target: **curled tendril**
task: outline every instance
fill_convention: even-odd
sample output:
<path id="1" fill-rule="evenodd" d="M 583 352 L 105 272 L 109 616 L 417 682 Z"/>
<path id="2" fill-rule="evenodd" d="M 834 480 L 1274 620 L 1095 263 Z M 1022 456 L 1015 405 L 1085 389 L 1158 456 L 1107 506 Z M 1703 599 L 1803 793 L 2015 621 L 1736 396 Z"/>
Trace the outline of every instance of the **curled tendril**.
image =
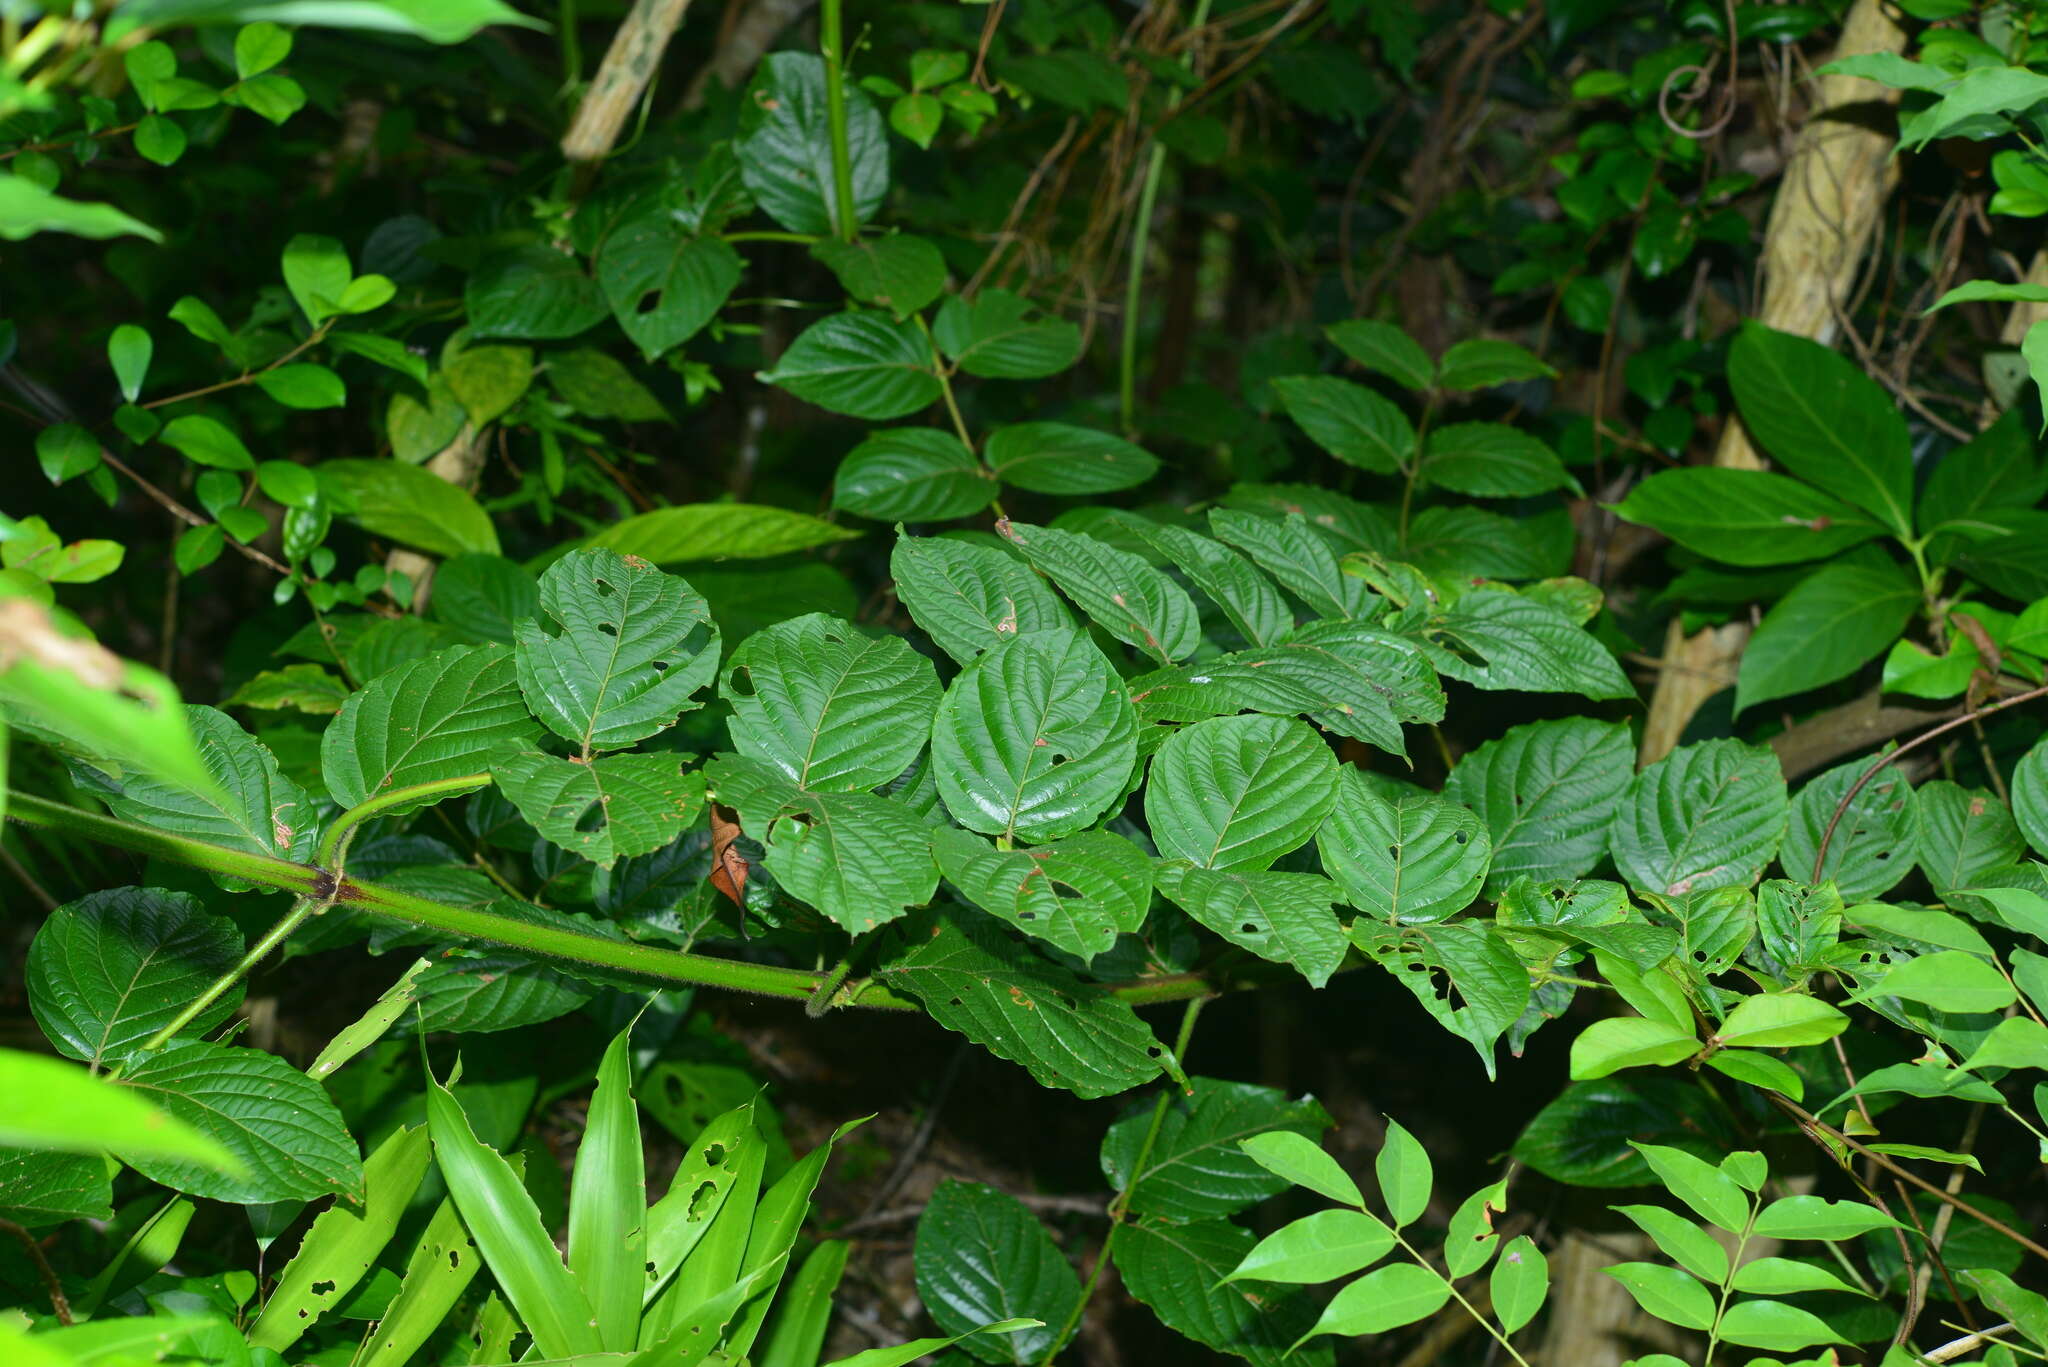
<path id="1" fill-rule="evenodd" d="M 1711 88 L 1711 68 L 1709 63 L 1691 64 L 1674 69 L 1663 81 L 1658 94 L 1658 112 L 1666 127 L 1681 137 L 1696 141 L 1714 138 L 1732 122 L 1737 103 L 1738 54 L 1734 0 L 1724 0 L 1727 49 L 1727 72 L 1725 92 L 1719 111 L 1704 128 L 1692 129 L 1682 126 L 1673 114 L 1670 102 L 1674 97 L 1686 105 L 1693 105 L 1705 98 Z M 1677 89 L 1681 81 L 1690 82 L 1686 90 Z"/>

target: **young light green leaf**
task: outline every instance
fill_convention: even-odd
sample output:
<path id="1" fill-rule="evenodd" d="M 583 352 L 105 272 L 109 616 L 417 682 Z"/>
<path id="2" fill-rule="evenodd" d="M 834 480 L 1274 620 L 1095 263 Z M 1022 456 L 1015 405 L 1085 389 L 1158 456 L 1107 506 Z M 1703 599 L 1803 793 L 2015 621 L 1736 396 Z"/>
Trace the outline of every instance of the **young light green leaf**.
<path id="1" fill-rule="evenodd" d="M 899 636 L 866 632 L 838 619 L 815 613 L 786 620 L 747 639 L 727 664 L 720 691 L 734 709 L 728 728 L 736 751 L 773 766 L 799 787 L 814 791 L 867 791 L 901 775 L 923 749 L 926 728 L 940 700 L 940 687 L 932 664 Z"/>
<path id="2" fill-rule="evenodd" d="M 1354 907 L 1388 924 L 1418 924 L 1444 920 L 1471 905 L 1485 881 L 1491 849 L 1486 829 L 1472 812 L 1433 794 L 1419 793 L 1390 800 L 1374 792 L 1359 769 L 1346 769 L 1341 773 L 1335 803 L 1315 837 L 1325 867 L 1342 886 Z"/>
<path id="3" fill-rule="evenodd" d="M 1198 921 L 1227 940 L 1268 960 L 1292 965 L 1315 987 L 1323 987 L 1345 958 L 1350 945 L 1334 909 L 1343 893 L 1330 879 L 1302 873 L 1202 869 L 1175 861 L 1160 863 L 1157 872 L 1158 889 Z"/>
<path id="4" fill-rule="evenodd" d="M 153 340 L 146 330 L 132 324 L 123 324 L 114 329 L 107 343 L 108 356 L 122 396 L 131 404 L 137 401 L 148 372 L 153 353 Z"/>
<path id="5" fill-rule="evenodd" d="M 1494 1312 L 1504 1331 L 1511 1335 L 1526 1325 L 1542 1307 L 1549 1290 L 1548 1261 L 1528 1234 L 1514 1238 L 1501 1253 L 1489 1281 Z"/>
<path id="6" fill-rule="evenodd" d="M 1639 1017 L 1618 1017 L 1593 1022 L 1574 1040 L 1570 1058 L 1570 1075 L 1576 1082 L 1601 1078 L 1627 1067 L 1658 1066 L 1682 1061 L 1699 1051 L 1699 1043 L 1691 1030 L 1666 1021 Z"/>
<path id="7" fill-rule="evenodd" d="M 1186 727 L 1169 738 L 1155 757 L 1145 797 L 1146 820 L 1163 856 L 1186 860 L 1202 868 L 1259 871 L 1306 842 L 1321 825 L 1338 797 L 1338 765 L 1328 747 L 1303 723 L 1273 717 L 1243 716 L 1211 719 Z"/>
<path id="8" fill-rule="evenodd" d="M 934 831 L 934 848 L 942 872 L 964 898 L 994 916 L 1087 962 L 1114 946 L 1118 934 L 1137 932 L 1151 903 L 1152 862 L 1126 838 L 1103 830 L 1086 832 L 1034 848 L 999 850 L 980 837 L 949 826 Z"/>
<path id="9" fill-rule="evenodd" d="M 1023 631 L 965 666 L 940 701 L 931 735 L 935 777 L 947 807 L 961 824 L 985 834 L 1046 841 L 1079 832 L 1094 824 L 1124 792 L 1136 757 L 1136 716 L 1113 667 L 1086 636 L 1072 632 Z"/>
<path id="10" fill-rule="evenodd" d="M 130 1161 L 143 1158 L 208 1166 L 229 1176 L 245 1176 L 249 1169 L 241 1157 L 229 1147 L 139 1096 L 68 1062 L 12 1049 L 0 1049 L 0 1085 L 10 1097 L 35 1097 L 36 1105 L 12 1107 L 0 1119 L 0 1144 L 41 1151 L 30 1159 L 55 1153 L 98 1155 L 111 1151 L 129 1155 Z M 10 1200 L 21 1200 L 21 1190 L 8 1188 Z M 93 1163 L 104 1182 L 105 1164 Z"/>
<path id="11" fill-rule="evenodd" d="M 981 652 L 1024 633 L 1072 629 L 1072 618 L 1043 580 L 1014 557 L 998 549 L 945 538 L 916 538 L 901 534 L 890 558 L 898 595 L 918 625 L 957 662 L 965 665 Z"/>
<path id="12" fill-rule="evenodd" d="M 1239 1141 L 1239 1147 L 1263 1168 L 1292 1184 L 1303 1187 L 1345 1205 L 1363 1207 L 1363 1197 L 1357 1185 L 1336 1161 L 1311 1137 L 1290 1129 L 1274 1129 L 1249 1136 Z"/>
<path id="13" fill-rule="evenodd" d="M 1164 665 L 1193 652 L 1200 641 L 1198 612 L 1185 591 L 1138 556 L 1084 535 L 1002 520 L 996 529 L 1114 638 L 1129 643 Z"/>
<path id="14" fill-rule="evenodd" d="M 2017 1000 L 2017 992 L 2009 980 L 1990 964 L 1963 951 L 1945 950 L 1930 954 L 1922 954 L 1890 968 L 1865 995 L 1897 997 L 1948 1012 L 1981 1012 L 2002 1010 Z"/>
<path id="15" fill-rule="evenodd" d="M 1751 1203 L 1738 1184 L 1724 1171 L 1681 1149 L 1633 1141 L 1629 1143 L 1650 1166 L 1667 1190 L 1711 1223 L 1732 1233 L 1739 1233 L 1744 1229 Z"/>
<path id="16" fill-rule="evenodd" d="M 816 1244 L 784 1291 L 776 1299 L 773 1325 L 755 1360 L 757 1367 L 814 1367 L 821 1359 L 824 1340 L 832 1318 L 833 1296 L 842 1277 L 853 1242 L 848 1239 L 832 1239 Z"/>
<path id="17" fill-rule="evenodd" d="M 857 538 L 861 534 L 802 513 L 760 505 L 719 502 L 661 508 L 614 524 L 594 536 L 589 545 L 661 565 L 732 559 L 766 559 L 814 547 Z"/>
<path id="18" fill-rule="evenodd" d="M 1897 1222 L 1867 1204 L 1849 1200 L 1834 1201 L 1815 1196 L 1792 1196 L 1768 1203 L 1758 1215 L 1753 1230 L 1754 1236 L 1794 1240 L 1816 1239 L 1830 1241 L 1846 1240 L 1877 1229 L 1903 1228 Z"/>
<path id="19" fill-rule="evenodd" d="M 511 742 L 532 743 L 536 730 L 520 698 L 510 649 L 492 645 L 449 648 L 411 661 L 375 678 L 368 686 L 351 695 L 321 739 L 321 773 L 331 793 L 346 809 L 397 790 L 487 770 L 494 752 Z M 397 815 L 423 807 L 448 794 L 432 794 L 397 804 L 384 814 Z"/>
<path id="20" fill-rule="evenodd" d="M 1729 739 L 1684 746 L 1636 775 L 1610 832 L 1615 863 L 1638 889 L 1671 895 L 1753 883 L 1776 852 L 1787 821 L 1788 802 L 1778 760 L 1771 751 Z"/>
<path id="21" fill-rule="evenodd" d="M 563 1262 L 529 1193 L 508 1162 L 477 1138 L 461 1104 L 445 1086 L 430 1076 L 425 1104 L 438 1165 L 468 1232 L 543 1356 L 560 1357 L 604 1351 L 596 1317 L 582 1285 Z"/>
<path id="22" fill-rule="evenodd" d="M 947 1333 L 965 1333 L 996 1320 L 1033 1319 L 1047 1326 L 1063 1326 L 1082 1301 L 1080 1281 L 1037 1218 L 1014 1198 L 988 1186 L 948 1180 L 938 1186 L 917 1225 L 914 1262 L 918 1294 L 937 1325 Z M 1018 1365 L 1039 1363 L 1058 1348 L 1055 1328 L 1038 1327 L 997 1338 L 978 1339 L 970 1350 L 984 1361 Z"/>
<path id="23" fill-rule="evenodd" d="M 1352 1336 L 1380 1333 L 1427 1318 L 1441 1309 L 1450 1299 L 1451 1285 L 1436 1271 L 1413 1263 L 1400 1262 L 1381 1267 L 1346 1285 L 1336 1294 L 1304 1338 L 1322 1334 Z"/>
<path id="24" fill-rule="evenodd" d="M 481 1255 L 465 1230 L 452 1200 L 444 1198 L 435 1208 L 406 1262 L 399 1288 L 361 1351 L 361 1362 L 379 1367 L 402 1367 L 442 1325 L 482 1265 Z"/>
<path id="25" fill-rule="evenodd" d="M 685 580 L 663 573 L 639 558 L 602 548 L 571 552 L 549 568 L 540 580 L 540 603 L 545 619 L 518 625 L 515 655 L 519 688 L 532 712 L 557 734 L 581 747 L 581 757 L 641 741 L 673 724 L 680 714 L 702 704 L 690 698 L 717 670 L 719 633 L 706 603 Z"/>
<path id="26" fill-rule="evenodd" d="M 1404 1227 L 1418 1219 L 1427 1207 L 1433 1186 L 1433 1168 L 1426 1150 L 1405 1128 L 1389 1117 L 1383 1144 L 1375 1160 L 1375 1173 L 1381 1195 L 1395 1228 Z"/>
<path id="27" fill-rule="evenodd" d="M 23 970 L 29 1007 L 43 1033 L 59 1053 L 102 1069 L 120 1063 L 234 964 L 242 951 L 242 935 L 230 919 L 210 914 L 189 894 L 158 889 L 122 888 L 88 894 L 54 910 L 37 930 Z M 180 1036 L 202 1036 L 233 1014 L 243 995 L 238 982 L 185 1026 Z"/>
<path id="28" fill-rule="evenodd" d="M 1113 1095 L 1145 1082 L 1160 1072 L 1165 1051 L 1129 1006 L 1102 989 L 1033 954 L 1019 952 L 1016 941 L 973 912 L 959 908 L 912 937 L 909 952 L 876 970 L 878 979 L 919 999 L 938 1024 L 969 1037 L 991 1052 L 1024 1066 L 1041 1085 L 1061 1087 L 1085 1098 Z"/>
<path id="29" fill-rule="evenodd" d="M 834 482 L 833 507 L 860 516 L 886 521 L 929 522 L 956 519 L 979 511 L 995 499 L 1000 488 L 970 450 L 952 433 L 930 428 L 902 428 L 873 432 L 841 462 Z"/>
<path id="30" fill-rule="evenodd" d="M 1855 1295 L 1868 1294 L 1838 1276 L 1813 1264 L 1780 1257 L 1763 1257 L 1744 1264 L 1736 1273 L 1731 1284 L 1734 1290 L 1751 1294 L 1784 1295 L 1812 1291 L 1837 1291 Z"/>
<path id="31" fill-rule="evenodd" d="M 1660 1250 L 1693 1275 L 1712 1285 L 1721 1285 L 1728 1278 L 1729 1260 L 1727 1251 L 1709 1232 L 1679 1214 L 1661 1206 L 1632 1205 L 1609 1207 L 1628 1219 L 1650 1236 Z"/>
<path id="32" fill-rule="evenodd" d="M 1720 1317 L 1716 1332 L 1722 1340 L 1746 1347 L 1786 1352 L 1832 1343 L 1847 1343 L 1826 1321 L 1809 1311 L 1777 1301 L 1760 1299 L 1743 1301 L 1730 1305 Z"/>
<path id="33" fill-rule="evenodd" d="M 1620 1283 L 1643 1310 L 1653 1316 L 1684 1328 L 1705 1331 L 1714 1325 L 1716 1310 L 1713 1295 L 1695 1278 L 1683 1270 L 1645 1262 L 1625 1262 L 1601 1269 L 1605 1274 Z"/>
<path id="34" fill-rule="evenodd" d="M 1814 997 L 1793 993 L 1768 993 L 1743 998 L 1715 1031 L 1714 1037 L 1723 1047 L 1784 1048 L 1818 1043 L 1833 1038 L 1848 1027 L 1848 1018 L 1835 1007 Z"/>
<path id="35" fill-rule="evenodd" d="M 1394 1233 L 1375 1217 L 1358 1210 L 1323 1210 L 1296 1220 L 1261 1240 L 1230 1273 L 1225 1282 L 1250 1279 L 1291 1284 L 1316 1284 L 1334 1280 L 1370 1266 L 1394 1247 Z"/>

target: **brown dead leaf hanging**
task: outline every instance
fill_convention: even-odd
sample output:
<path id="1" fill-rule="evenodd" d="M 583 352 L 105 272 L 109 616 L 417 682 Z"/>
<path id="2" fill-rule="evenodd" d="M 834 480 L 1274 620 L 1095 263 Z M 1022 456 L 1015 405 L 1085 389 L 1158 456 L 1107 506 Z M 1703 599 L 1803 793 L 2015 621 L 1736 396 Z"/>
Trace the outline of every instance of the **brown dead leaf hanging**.
<path id="1" fill-rule="evenodd" d="M 744 911 L 744 893 L 750 865 L 733 846 L 742 833 L 735 811 L 715 803 L 710 806 L 713 865 L 710 877 L 711 885 Z"/>

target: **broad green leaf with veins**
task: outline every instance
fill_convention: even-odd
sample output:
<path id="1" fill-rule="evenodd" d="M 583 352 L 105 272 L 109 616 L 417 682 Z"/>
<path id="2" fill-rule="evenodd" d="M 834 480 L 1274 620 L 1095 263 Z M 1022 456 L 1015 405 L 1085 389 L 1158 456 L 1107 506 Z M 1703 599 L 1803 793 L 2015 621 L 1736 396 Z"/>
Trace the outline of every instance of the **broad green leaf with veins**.
<path id="1" fill-rule="evenodd" d="M 867 791 L 901 775 L 918 756 L 941 692 L 933 665 L 899 636 L 873 634 L 822 613 L 787 620 L 752 636 L 732 655 L 721 688 L 734 713 L 727 726 L 738 753 L 771 764 L 799 787 L 815 791 Z"/>
<path id="2" fill-rule="evenodd" d="M 1188 1221 L 1235 1214 L 1287 1189 L 1289 1181 L 1272 1173 L 1244 1151 L 1240 1142 L 1255 1135 L 1285 1130 L 1315 1140 L 1334 1123 L 1323 1107 L 1309 1096 L 1294 1101 L 1276 1088 L 1198 1076 L 1190 1079 L 1191 1094 L 1172 1098 L 1154 1133 L 1151 1108 L 1126 1116 L 1109 1127 L 1101 1146 L 1101 1169 L 1115 1190 L 1128 1193 L 1128 1208 L 1136 1214 Z"/>
<path id="3" fill-rule="evenodd" d="M 116 1065 L 236 962 L 242 951 L 242 936 L 228 918 L 210 914 L 189 894 L 158 889 L 122 888 L 92 893 L 59 907 L 38 927 L 23 969 L 29 1007 L 47 1040 L 63 1055 L 100 1067 Z M 242 999 L 239 982 L 190 1022 L 180 1035 L 201 1035 L 229 1017 Z"/>
<path id="4" fill-rule="evenodd" d="M 817 793 L 800 790 L 772 765 L 746 757 L 720 756 L 706 770 L 718 802 L 738 810 L 744 830 L 765 847 L 765 866 L 786 892 L 813 907 L 855 935 L 870 930 L 930 901 L 939 875 L 931 853 L 931 831 L 910 808 L 892 799 L 857 793 Z"/>
<path id="5" fill-rule="evenodd" d="M 1195 919 L 1225 939 L 1268 960 L 1295 966 L 1314 988 L 1324 987 L 1349 950 L 1349 942 L 1335 912 L 1343 891 L 1329 879 L 1310 874 L 1266 871 L 1216 871 L 1172 861 L 1159 864 L 1155 878 L 1161 892 Z"/>
<path id="6" fill-rule="evenodd" d="M 501 645 L 450 648 L 413 660 L 379 676 L 348 699 L 321 739 L 321 771 L 331 793 L 345 809 L 392 790 L 487 770 L 492 753 L 509 742 L 531 742 L 536 730 L 519 695 L 511 651 Z M 400 815 L 438 799 L 425 798 L 390 809 L 386 815 Z"/>
<path id="7" fill-rule="evenodd" d="M 976 1357 L 1002 1364 L 1036 1364 L 1055 1348 L 1060 1328 L 1081 1305 L 1082 1290 L 1077 1276 L 1035 1215 L 1015 1198 L 985 1185 L 946 1180 L 938 1186 L 917 1225 L 915 1269 L 919 1296 L 941 1329 L 956 1334 L 1011 1317 L 1041 1320 L 1043 1327 L 968 1340 Z"/>
<path id="8" fill-rule="evenodd" d="M 622 754 L 584 761 L 530 751 L 499 755 L 492 767 L 500 788 L 545 840 L 607 868 L 621 858 L 651 853 L 677 839 L 697 816 L 703 804 L 704 778 L 700 772 L 682 772 L 683 756 L 670 753 Z"/>
<path id="9" fill-rule="evenodd" d="M 1334 1351 L 1326 1341 L 1290 1348 L 1315 1323 L 1315 1306 L 1295 1288 L 1250 1280 L 1221 1284 L 1255 1244 L 1253 1232 L 1226 1219 L 1187 1222 L 1151 1221 L 1120 1225 L 1112 1238 L 1116 1263 L 1126 1289 L 1176 1332 L 1259 1367 L 1331 1367 Z"/>
<path id="10" fill-rule="evenodd" d="M 1294 616 L 1275 587 L 1238 552 L 1191 529 L 1154 521 L 1132 514 L 1120 514 L 1120 521 L 1185 573 L 1191 582 L 1222 609 L 1234 627 L 1254 646 L 1271 645 L 1284 639 L 1294 629 Z"/>
<path id="11" fill-rule="evenodd" d="M 1163 665 L 1192 653 L 1200 643 L 1199 614 L 1185 591 L 1138 556 L 1080 534 L 1004 520 L 997 529 L 1109 634 L 1140 649 Z"/>
<path id="12" fill-rule="evenodd" d="M 1638 773 L 1616 816 L 1611 836 L 1615 864 L 1637 889 L 1665 895 L 1679 895 L 1727 886 L 1745 887 L 1754 882 L 1777 851 L 1786 827 L 1788 811 L 1785 783 L 1775 754 L 1731 739 L 1684 746 Z"/>
<path id="13" fill-rule="evenodd" d="M 634 744 L 672 725 L 681 714 L 702 704 L 690 697 L 713 677 L 718 663 L 718 632 L 705 602 L 683 579 L 664 573 L 638 557 L 593 548 L 572 553 L 552 565 L 541 579 L 541 612 L 556 625 L 552 632 L 540 621 L 518 625 L 516 651 L 519 686 L 532 710 L 551 730 L 589 753 Z"/>
<path id="14" fill-rule="evenodd" d="M 1493 850 L 1487 883 L 1496 891 L 1521 874 L 1542 881 L 1565 881 L 1589 874 L 1606 851 L 1615 802 L 1626 788 L 1634 771 L 1634 749 L 1626 725 L 1582 717 L 1519 725 L 1461 758 L 1446 783 L 1443 796 L 1476 812 L 1490 832 Z"/>
<path id="15" fill-rule="evenodd" d="M 1087 962 L 1113 946 L 1119 933 L 1138 931 L 1151 902 L 1152 862 L 1130 840 L 1106 831 L 1091 831 L 1030 849 L 999 850 L 980 837 L 949 826 L 934 831 L 934 848 L 943 874 L 965 898 L 992 915 Z"/>
<path id="16" fill-rule="evenodd" d="M 1200 721 L 1172 735 L 1155 756 L 1145 796 L 1145 813 L 1162 857 L 1184 859 L 1202 868 L 1259 870 L 1309 841 L 1336 801 L 1339 773 L 1336 757 L 1311 728 L 1297 721 L 1263 716 L 1239 716 Z"/>
<path id="17" fill-rule="evenodd" d="M 1344 888 L 1352 904 L 1374 919 L 1391 924 L 1419 924 L 1441 921 L 1468 907 L 1478 895 L 1487 873 L 1491 848 L 1487 830 L 1474 813 L 1431 793 L 1390 800 L 1370 791 L 1358 769 L 1346 769 L 1341 776 L 1336 805 L 1316 836 L 1325 866 Z"/>
<path id="18" fill-rule="evenodd" d="M 1297 512 L 1278 519 L 1230 509 L 1214 509 L 1209 517 L 1216 536 L 1248 554 L 1259 566 L 1323 618 L 1338 619 L 1373 616 L 1379 601 L 1365 581 L 1344 574 L 1326 540 Z"/>
<path id="19" fill-rule="evenodd" d="M 1047 841 L 1092 826 L 1124 792 L 1136 758 L 1136 718 L 1114 669 L 1086 636 L 1071 632 L 1034 632 L 1018 636 L 968 664 L 945 692 L 932 730 L 932 750 L 939 791 L 956 821 L 983 834 Z"/>
<path id="20" fill-rule="evenodd" d="M 956 662 L 964 665 L 984 651 L 1028 632 L 1072 629 L 1074 619 L 1042 578 L 1012 555 L 995 548 L 947 538 L 907 536 L 900 529 L 890 562 L 897 594 L 915 622 Z"/>

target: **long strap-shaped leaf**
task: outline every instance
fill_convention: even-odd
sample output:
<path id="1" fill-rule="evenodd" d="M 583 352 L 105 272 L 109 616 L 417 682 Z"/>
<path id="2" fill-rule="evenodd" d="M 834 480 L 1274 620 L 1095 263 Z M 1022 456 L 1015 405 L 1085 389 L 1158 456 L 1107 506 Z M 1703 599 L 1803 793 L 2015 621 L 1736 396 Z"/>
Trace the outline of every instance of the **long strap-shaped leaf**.
<path id="1" fill-rule="evenodd" d="M 568 1208 L 568 1266 L 596 1312 L 598 1334 L 606 1351 L 628 1351 L 636 1345 L 640 1325 L 647 1230 L 644 1161 L 636 1107 L 631 1088 L 629 1028 L 614 1038 L 601 1060 L 583 1139 L 577 1153 Z"/>
<path id="2" fill-rule="evenodd" d="M 658 1345 L 700 1306 L 731 1288 L 741 1277 L 766 1158 L 766 1144 L 752 1141 L 732 1150 L 722 1161 L 731 1165 L 734 1173 L 728 1194 L 670 1283 L 643 1315 L 640 1343 L 643 1348 Z M 750 1138 L 759 1139 L 750 1127 Z"/>
<path id="3" fill-rule="evenodd" d="M 478 1140 L 459 1102 L 447 1088 L 428 1077 L 427 1112 L 437 1160 L 464 1222 L 510 1303 L 521 1318 L 543 1357 L 566 1357 L 604 1351 L 590 1303 L 558 1253 L 530 1194 L 504 1157 Z"/>
<path id="4" fill-rule="evenodd" d="M 410 1255 L 399 1288 L 371 1338 L 352 1359 L 351 1367 L 404 1367 L 454 1307 L 480 1267 L 480 1259 L 451 1200 L 441 1200 Z"/>
<path id="5" fill-rule="evenodd" d="M 755 1123 L 752 1101 L 713 1119 L 702 1129 L 672 1180 L 667 1194 L 647 1211 L 646 1271 L 642 1304 L 651 1304 L 713 1225 L 745 1165 L 736 1160 L 743 1146 L 758 1147 L 766 1144 Z"/>
<path id="6" fill-rule="evenodd" d="M 825 1367 L 902 1367 L 978 1334 L 987 1333 L 1013 1333 L 1023 1329 L 1042 1327 L 1044 1322 L 1031 1319 L 1012 1319 L 992 1323 L 965 1334 L 945 1338 L 935 1337 L 921 1338 L 899 1346 L 870 1349 L 827 1365 Z"/>
<path id="7" fill-rule="evenodd" d="M 872 1116 L 843 1124 L 829 1140 L 812 1150 L 790 1168 L 763 1196 L 755 1212 L 743 1269 L 752 1274 L 775 1260 L 786 1258 L 796 1241 L 818 1182 L 837 1140 Z M 726 1356 L 736 1361 L 746 1357 L 773 1303 L 774 1282 L 763 1288 L 768 1292 L 751 1301 L 728 1337 Z"/>

